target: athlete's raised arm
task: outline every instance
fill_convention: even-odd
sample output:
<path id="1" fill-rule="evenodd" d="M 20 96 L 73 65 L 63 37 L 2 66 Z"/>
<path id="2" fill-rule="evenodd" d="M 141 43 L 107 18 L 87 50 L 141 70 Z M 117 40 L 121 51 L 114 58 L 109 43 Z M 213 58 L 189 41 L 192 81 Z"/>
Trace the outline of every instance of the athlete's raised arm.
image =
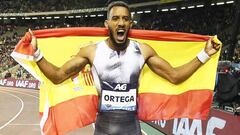
<path id="1" fill-rule="evenodd" d="M 204 60 L 206 60 L 208 56 L 210 57 L 218 51 L 220 47 L 220 45 L 212 43 L 212 38 L 210 38 L 207 43 L 204 49 L 204 52 L 201 53 L 199 57 L 195 57 L 194 59 L 187 63 L 181 66 L 177 67 L 173 67 L 166 61 L 159 56 L 158 55 L 151 47 L 145 44 L 142 44 L 141 46 L 144 57 L 147 64 L 151 70 L 160 76 L 166 79 L 172 83 L 176 84 L 180 83 L 184 81 L 194 73 L 204 62 Z"/>
<path id="2" fill-rule="evenodd" d="M 89 60 L 89 55 L 92 55 L 87 52 L 91 52 L 91 48 L 93 48 L 94 47 L 89 47 L 81 48 L 78 53 L 78 54 L 73 57 L 68 61 L 60 67 L 58 67 L 49 62 L 43 57 L 38 58 L 40 54 L 40 53 L 37 47 L 37 40 L 32 31 L 30 29 L 29 31 L 32 37 L 31 46 L 32 44 L 33 48 L 35 51 L 34 58 L 35 56 L 37 60 L 37 64 L 39 68 L 47 78 L 53 82 L 54 84 L 58 84 L 69 78 L 74 75 L 81 71 L 81 70 L 85 65 L 90 63 Z"/>

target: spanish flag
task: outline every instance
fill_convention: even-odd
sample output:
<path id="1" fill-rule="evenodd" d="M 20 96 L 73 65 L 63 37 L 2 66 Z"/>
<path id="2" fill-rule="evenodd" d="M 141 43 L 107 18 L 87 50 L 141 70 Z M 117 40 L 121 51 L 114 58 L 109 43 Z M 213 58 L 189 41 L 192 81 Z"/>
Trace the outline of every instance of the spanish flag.
<path id="1" fill-rule="evenodd" d="M 42 130 L 42 134 L 49 135 L 61 135 L 74 129 L 82 127 L 95 122 L 98 108 L 98 95 L 91 72 L 89 64 L 78 74 L 70 78 L 59 85 L 55 85 L 45 77 L 33 60 L 33 49 L 30 44 L 31 40 L 31 35 L 27 32 L 25 36 L 19 41 L 11 55 L 13 58 L 41 82 L 40 91 L 40 101 L 39 110 L 42 117 L 40 124 Z M 212 103 L 212 96 L 215 83 L 216 72 L 219 55 L 219 51 L 217 54 L 213 55 L 211 59 L 197 70 L 191 77 L 179 85 L 175 85 L 160 77 L 155 74 L 146 66 L 143 68 L 140 79 L 140 85 L 138 93 L 138 115 L 139 119 L 144 121 L 169 119 L 185 117 L 195 119 L 206 119 Z M 84 27 L 80 28 L 67 28 L 39 30 L 33 32 L 38 40 L 38 46 L 46 59 L 50 62 L 57 66 L 61 66 L 68 60 L 78 52 L 81 47 L 106 39 L 108 35 L 107 29 L 103 28 L 89 28 Z M 182 65 L 193 59 L 205 46 L 206 41 L 211 37 L 207 36 L 185 33 L 156 31 L 138 30 L 131 30 L 129 34 L 129 38 L 151 45 L 159 55 L 170 63 L 174 67 Z M 215 42 L 221 43 L 216 38 Z"/>

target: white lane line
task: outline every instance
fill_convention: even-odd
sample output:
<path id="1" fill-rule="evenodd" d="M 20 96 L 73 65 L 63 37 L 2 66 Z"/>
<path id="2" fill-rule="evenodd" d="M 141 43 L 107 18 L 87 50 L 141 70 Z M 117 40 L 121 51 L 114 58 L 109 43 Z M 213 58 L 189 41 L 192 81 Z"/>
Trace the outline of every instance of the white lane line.
<path id="1" fill-rule="evenodd" d="M 39 97 L 28 94 L 17 91 L 11 91 L 14 92 L 26 95 L 39 99 Z M 146 135 L 149 135 L 142 129 L 141 128 L 141 132 Z M 95 124 L 93 122 L 92 126 L 95 131 Z M 10 91 L 12 90 L 4 89 L 6 91 Z M 39 124 L 38 123 L 38 125 L 39 125 Z"/>
<path id="2" fill-rule="evenodd" d="M 92 126 L 95 131 L 95 123 L 92 123 Z"/>
<path id="3" fill-rule="evenodd" d="M 148 135 L 142 128 L 141 131 L 144 135 Z"/>
<path id="4" fill-rule="evenodd" d="M 1 90 L 11 92 L 18 93 L 29 96 L 33 97 L 37 99 L 39 99 L 39 97 L 29 94 L 17 91 L 13 91 L 8 89 L 3 89 Z"/>
<path id="5" fill-rule="evenodd" d="M 9 124 L 19 116 L 22 111 L 24 107 L 24 103 L 22 99 L 17 96 L 10 93 L 8 93 L 0 91 L 1 92 L 12 96 L 18 99 L 21 103 L 21 108 L 17 114 L 11 119 L 3 125 L 0 127 L 0 131 L 2 129 Z"/>
<path id="6" fill-rule="evenodd" d="M 39 90 L 28 89 L 20 88 L 4 87 L 0 87 L 0 91 L 1 89 L 6 90 L 19 91 L 30 93 L 39 94 Z"/>
<path id="7" fill-rule="evenodd" d="M 35 94 L 39 94 L 39 91 L 34 91 L 30 89 L 22 90 L 24 89 L 18 89 L 20 90 L 16 89 L 13 89 L 11 90 L 24 92 Z"/>
<path id="8" fill-rule="evenodd" d="M 19 89 L 15 88 L 17 89 L 13 89 L 11 90 L 18 91 L 27 92 L 28 93 L 39 94 L 40 91 L 39 90 L 25 89 Z"/>
<path id="9" fill-rule="evenodd" d="M 9 124 L 9 126 L 13 125 L 14 126 L 39 126 L 41 124 Z"/>

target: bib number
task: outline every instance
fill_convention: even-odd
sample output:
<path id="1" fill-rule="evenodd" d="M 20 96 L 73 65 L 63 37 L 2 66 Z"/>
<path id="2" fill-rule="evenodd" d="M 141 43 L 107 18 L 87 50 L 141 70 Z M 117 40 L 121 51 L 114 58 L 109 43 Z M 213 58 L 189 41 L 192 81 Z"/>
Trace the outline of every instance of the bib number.
<path id="1" fill-rule="evenodd" d="M 119 110 L 136 111 L 136 103 L 137 93 L 136 86 L 134 89 L 131 84 L 110 83 L 104 82 L 102 86 L 101 100 L 100 111 L 104 111 Z"/>

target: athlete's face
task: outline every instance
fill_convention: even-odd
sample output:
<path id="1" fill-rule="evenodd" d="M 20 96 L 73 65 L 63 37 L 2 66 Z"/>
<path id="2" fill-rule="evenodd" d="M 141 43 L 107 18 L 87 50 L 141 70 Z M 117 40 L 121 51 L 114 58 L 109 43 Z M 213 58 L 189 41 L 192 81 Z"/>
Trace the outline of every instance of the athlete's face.
<path id="1" fill-rule="evenodd" d="M 113 44 L 113 45 L 117 45 L 119 47 L 125 45 L 127 40 L 129 29 L 132 27 L 132 23 L 130 15 L 128 9 L 124 7 L 120 6 L 115 6 L 113 7 L 112 7 L 109 13 L 108 20 L 105 21 L 105 25 L 108 29 L 109 31 L 109 35 L 111 40 Z"/>

